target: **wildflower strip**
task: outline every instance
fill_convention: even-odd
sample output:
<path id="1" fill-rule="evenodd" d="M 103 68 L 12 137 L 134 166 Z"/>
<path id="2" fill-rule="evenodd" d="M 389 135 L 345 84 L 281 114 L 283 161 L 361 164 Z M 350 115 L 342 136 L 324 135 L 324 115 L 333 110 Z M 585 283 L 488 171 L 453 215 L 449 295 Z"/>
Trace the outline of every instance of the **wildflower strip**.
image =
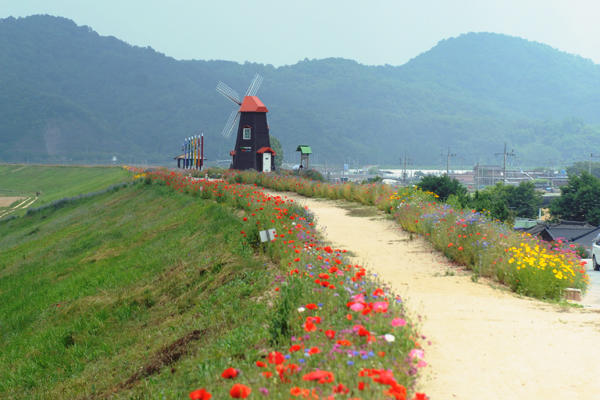
<path id="1" fill-rule="evenodd" d="M 269 324 L 267 341 L 271 349 L 248 370 L 233 364 L 223 371 L 211 387 L 191 387 L 189 394 L 192 399 L 257 397 L 329 399 L 340 398 L 366 399 L 379 398 L 408 399 L 426 399 L 425 394 L 415 392 L 419 370 L 427 365 L 421 341 L 427 338 L 418 335 L 417 326 L 406 313 L 401 298 L 393 294 L 390 288 L 363 267 L 351 264 L 345 256 L 346 251 L 324 246 L 316 232 L 312 215 L 308 209 L 297 206 L 291 199 L 266 194 L 256 186 L 186 177 L 178 173 L 160 170 L 149 172 L 144 178 L 147 184 L 165 185 L 177 191 L 230 205 L 240 211 L 240 218 L 245 227 L 237 240 L 255 251 L 278 261 L 284 272 L 273 277 L 273 314 Z M 275 228 L 278 236 L 270 243 L 262 244 L 259 239 L 259 230 Z"/>

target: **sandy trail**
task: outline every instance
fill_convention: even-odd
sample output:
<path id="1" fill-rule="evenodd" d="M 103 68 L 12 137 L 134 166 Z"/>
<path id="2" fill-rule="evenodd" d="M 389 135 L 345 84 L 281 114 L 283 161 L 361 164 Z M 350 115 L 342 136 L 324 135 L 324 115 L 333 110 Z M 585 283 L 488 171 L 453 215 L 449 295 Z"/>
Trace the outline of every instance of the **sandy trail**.
<path id="1" fill-rule="evenodd" d="M 357 208 L 349 203 L 310 199 L 293 193 L 276 193 L 294 199 L 310 208 L 317 216 L 319 226 L 325 229 L 328 240 L 337 247 L 349 249 L 356 255 L 353 261 L 366 266 L 385 280 L 391 282 L 396 292 L 404 296 L 410 310 L 423 316 L 422 334 L 433 343 L 425 345 L 427 366 L 420 387 L 432 400 L 445 399 L 600 399 L 600 313 L 596 310 L 558 307 L 534 300 L 519 297 L 489 282 L 474 283 L 468 274 L 461 275 L 459 271 L 421 239 L 410 240 L 409 234 L 401 231 L 396 223 L 375 212 L 372 208 Z M 450 276 L 446 271 L 459 273 Z"/>

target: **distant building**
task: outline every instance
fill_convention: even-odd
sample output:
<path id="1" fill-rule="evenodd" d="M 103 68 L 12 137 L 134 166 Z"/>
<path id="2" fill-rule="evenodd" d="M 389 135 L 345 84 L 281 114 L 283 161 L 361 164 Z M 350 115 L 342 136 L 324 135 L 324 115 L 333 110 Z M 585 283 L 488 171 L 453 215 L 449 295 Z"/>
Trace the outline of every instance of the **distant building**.
<path id="1" fill-rule="evenodd" d="M 544 221 L 538 221 L 536 225 L 522 230 L 534 236 L 537 236 L 541 239 L 548 242 L 555 242 L 560 240 L 564 242 L 582 244 L 586 246 L 591 246 L 591 239 L 586 238 L 589 236 L 593 238 L 600 233 L 600 228 L 592 225 L 587 222 L 561 220 L 559 223 L 548 223 Z"/>

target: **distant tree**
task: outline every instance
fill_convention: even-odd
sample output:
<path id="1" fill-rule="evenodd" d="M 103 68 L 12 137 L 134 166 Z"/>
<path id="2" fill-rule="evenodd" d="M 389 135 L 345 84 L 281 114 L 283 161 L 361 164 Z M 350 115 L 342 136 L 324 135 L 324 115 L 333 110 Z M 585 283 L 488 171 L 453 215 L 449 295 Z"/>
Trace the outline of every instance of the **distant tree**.
<path id="1" fill-rule="evenodd" d="M 463 197 L 467 195 L 467 188 L 463 185 L 455 178 L 450 178 L 445 174 L 441 176 L 429 175 L 424 176 L 416 186 L 423 190 L 432 192 L 438 195 L 441 201 L 445 201 L 451 195 L 459 197 Z"/>
<path id="2" fill-rule="evenodd" d="M 578 175 L 582 172 L 586 171 L 590 172 L 590 163 L 587 161 L 579 161 L 574 163 L 571 166 L 567 167 L 566 172 L 570 175 Z M 591 162 L 591 174 L 597 178 L 600 178 L 600 162 Z"/>
<path id="3" fill-rule="evenodd" d="M 379 171 L 377 167 L 376 166 L 372 166 L 368 169 L 368 173 L 374 175 L 378 174 Z"/>
<path id="4" fill-rule="evenodd" d="M 492 187 L 485 190 L 491 192 L 491 200 L 496 203 L 504 202 L 514 217 L 531 218 L 536 218 L 538 210 L 542 203 L 542 194 L 536 191 L 534 183 L 528 182 L 522 182 L 517 186 L 506 185 L 499 183 Z M 499 216 L 497 218 L 504 219 Z"/>
<path id="5" fill-rule="evenodd" d="M 552 220 L 557 221 L 560 219 L 576 221 L 588 221 L 594 225 L 600 225 L 600 180 L 586 171 L 582 171 L 580 175 L 569 175 L 569 184 L 560 188 L 561 196 L 554 200 L 550 205 L 550 213 Z"/>
<path id="6" fill-rule="evenodd" d="M 421 171 L 416 171 L 413 175 L 418 178 L 420 179 L 421 178 L 427 175 Z"/>
<path id="7" fill-rule="evenodd" d="M 278 170 L 279 169 L 283 163 L 284 155 L 284 153 L 282 145 L 280 141 L 275 137 L 271 135 L 270 136 L 271 146 L 273 150 L 276 154 L 274 160 L 275 166 Z"/>

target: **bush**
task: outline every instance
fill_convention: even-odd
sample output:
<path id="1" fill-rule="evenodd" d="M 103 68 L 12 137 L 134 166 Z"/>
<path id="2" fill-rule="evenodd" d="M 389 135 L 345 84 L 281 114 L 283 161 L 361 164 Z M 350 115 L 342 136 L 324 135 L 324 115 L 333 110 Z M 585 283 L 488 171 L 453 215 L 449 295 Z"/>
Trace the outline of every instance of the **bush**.
<path id="1" fill-rule="evenodd" d="M 441 176 L 428 175 L 423 177 L 417 185 L 421 190 L 435 193 L 441 201 L 445 201 L 452 195 L 459 197 L 465 197 L 467 194 L 467 188 L 463 185 L 455 178 L 450 178 L 445 174 Z"/>

